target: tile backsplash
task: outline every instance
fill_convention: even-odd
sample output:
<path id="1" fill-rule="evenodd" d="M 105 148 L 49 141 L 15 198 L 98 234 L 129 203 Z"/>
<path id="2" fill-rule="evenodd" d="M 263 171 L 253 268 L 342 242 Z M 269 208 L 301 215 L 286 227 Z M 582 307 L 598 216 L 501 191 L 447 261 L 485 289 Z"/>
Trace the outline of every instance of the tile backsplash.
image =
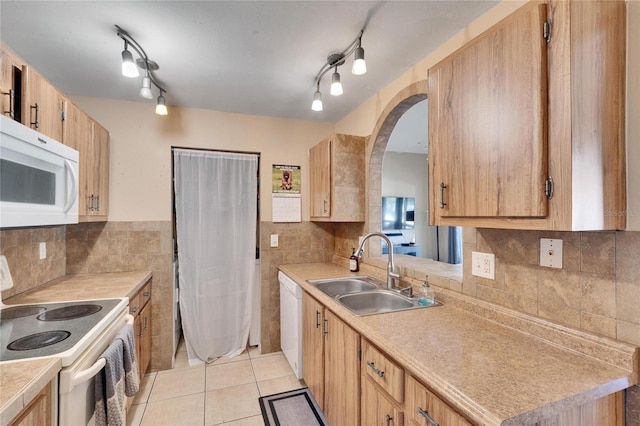
<path id="1" fill-rule="evenodd" d="M 478 298 L 571 327 L 640 345 L 640 264 L 638 256 L 640 252 L 640 232 L 568 232 L 522 231 L 464 228 L 464 275 L 462 292 Z M 559 269 L 538 266 L 540 238 L 563 239 L 563 268 Z M 496 257 L 496 280 L 490 280 L 471 275 L 471 251 L 493 253 Z"/>
<path id="2" fill-rule="evenodd" d="M 2 297 L 7 298 L 39 286 L 47 282 L 65 275 L 66 259 L 66 235 L 64 226 L 53 226 L 47 227 L 8 229 L 0 230 L 0 254 L 6 257 L 14 284 L 13 288 L 2 292 Z M 39 252 L 39 246 L 41 242 L 46 242 L 46 259 L 40 259 Z"/>

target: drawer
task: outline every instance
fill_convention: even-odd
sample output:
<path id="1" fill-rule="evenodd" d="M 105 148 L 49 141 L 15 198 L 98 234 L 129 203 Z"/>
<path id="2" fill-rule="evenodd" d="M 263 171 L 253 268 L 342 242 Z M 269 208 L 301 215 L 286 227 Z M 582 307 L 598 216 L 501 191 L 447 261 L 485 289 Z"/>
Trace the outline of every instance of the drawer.
<path id="1" fill-rule="evenodd" d="M 139 292 L 134 295 L 135 296 L 129 297 L 129 313 L 134 316 L 138 315 L 141 309 L 140 303 Z"/>
<path id="2" fill-rule="evenodd" d="M 470 426 L 472 424 L 445 403 L 445 402 L 412 377 L 408 375 L 406 380 L 407 384 L 406 395 L 406 413 L 412 424 L 423 426 L 435 426 L 439 425 L 454 426 Z"/>
<path id="3" fill-rule="evenodd" d="M 364 339 L 363 344 L 363 362 L 362 367 L 366 375 L 379 385 L 393 398 L 398 402 L 402 403 L 404 399 L 404 370 L 378 350 Z"/>
<path id="4" fill-rule="evenodd" d="M 143 287 L 139 292 L 140 306 L 142 309 L 151 298 L 151 280 L 149 280 Z"/>

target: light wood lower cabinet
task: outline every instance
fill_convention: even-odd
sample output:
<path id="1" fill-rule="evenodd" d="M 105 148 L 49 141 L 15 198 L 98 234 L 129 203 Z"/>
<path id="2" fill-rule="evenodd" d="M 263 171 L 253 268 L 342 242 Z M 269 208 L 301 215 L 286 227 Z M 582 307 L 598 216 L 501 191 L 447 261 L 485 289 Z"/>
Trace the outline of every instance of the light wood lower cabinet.
<path id="1" fill-rule="evenodd" d="M 41 390 L 29 404 L 17 417 L 14 421 L 10 423 L 10 426 L 40 426 L 51 425 L 52 423 L 51 409 L 52 399 L 51 395 L 52 389 L 51 383 L 49 383 Z"/>
<path id="2" fill-rule="evenodd" d="M 307 385 L 322 409 L 329 424 L 333 426 L 350 426 L 360 424 L 360 361 L 359 357 L 360 343 L 360 336 L 320 303 L 305 293 L 303 297 L 303 372 L 305 381 Z"/>
<path id="3" fill-rule="evenodd" d="M 362 378 L 362 405 L 361 424 L 368 426 L 402 426 L 404 423 L 404 413 L 401 407 L 388 396 L 388 394 L 378 387 L 370 377 L 363 373 Z"/>
<path id="4" fill-rule="evenodd" d="M 130 298 L 129 309 L 130 314 L 134 316 L 134 332 L 136 348 L 136 355 L 138 362 L 140 379 L 142 379 L 149 366 L 151 358 L 151 303 L 149 303 L 151 296 L 151 279 L 135 294 Z"/>

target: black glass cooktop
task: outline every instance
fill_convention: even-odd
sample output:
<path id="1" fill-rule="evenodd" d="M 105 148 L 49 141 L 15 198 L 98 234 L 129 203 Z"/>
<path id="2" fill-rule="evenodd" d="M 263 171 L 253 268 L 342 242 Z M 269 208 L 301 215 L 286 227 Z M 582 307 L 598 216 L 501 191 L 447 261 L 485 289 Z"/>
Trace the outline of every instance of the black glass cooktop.
<path id="1" fill-rule="evenodd" d="M 0 312 L 0 361 L 6 361 L 54 355 L 69 350 L 77 343 L 113 309 L 120 303 L 122 299 L 105 299 L 101 300 L 70 302 L 48 303 L 33 305 L 24 305 L 4 308 Z"/>

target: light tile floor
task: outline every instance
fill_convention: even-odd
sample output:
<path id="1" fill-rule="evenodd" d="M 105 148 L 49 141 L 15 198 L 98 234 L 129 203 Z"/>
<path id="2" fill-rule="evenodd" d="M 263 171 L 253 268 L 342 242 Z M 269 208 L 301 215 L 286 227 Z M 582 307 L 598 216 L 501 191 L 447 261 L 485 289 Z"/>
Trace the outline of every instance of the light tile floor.
<path id="1" fill-rule="evenodd" d="M 134 426 L 215 425 L 264 426 L 258 401 L 259 397 L 304 387 L 304 383 L 296 378 L 282 352 L 260 355 L 257 347 L 250 348 L 242 354 L 233 358 L 221 358 L 208 365 L 189 366 L 184 342 L 180 343 L 176 357 L 175 367 L 170 370 L 150 373 L 145 376 L 128 414 L 127 424 Z"/>

